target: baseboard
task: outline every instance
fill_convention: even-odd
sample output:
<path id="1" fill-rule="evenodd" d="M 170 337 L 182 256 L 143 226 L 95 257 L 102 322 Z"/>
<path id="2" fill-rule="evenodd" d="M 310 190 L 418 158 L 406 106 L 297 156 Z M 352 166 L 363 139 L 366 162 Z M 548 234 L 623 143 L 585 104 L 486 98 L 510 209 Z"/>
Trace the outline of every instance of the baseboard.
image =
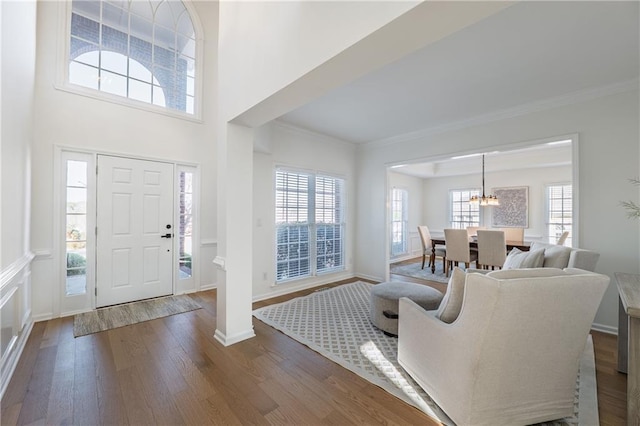
<path id="1" fill-rule="evenodd" d="M 16 347 L 14 351 L 12 351 L 10 360 L 6 370 L 2 376 L 2 382 L 0 385 L 0 399 L 2 399 L 19 361 L 21 357 L 33 327 L 35 321 L 29 321 L 25 326 L 16 343 Z"/>
<path id="2" fill-rule="evenodd" d="M 270 287 L 274 290 L 272 292 L 253 296 L 252 302 L 255 302 L 269 299 L 298 291 L 309 289 L 328 284 L 356 277 L 353 273 L 339 273 L 341 274 L 328 276 L 326 278 L 316 279 L 319 277 L 315 277 L 312 281 L 308 281 L 298 284 L 293 283 L 275 284 Z"/>
<path id="3" fill-rule="evenodd" d="M 618 328 L 616 327 L 600 324 L 594 323 L 591 328 L 592 330 L 605 333 L 614 335 L 618 335 Z"/>
<path id="4" fill-rule="evenodd" d="M 356 274 L 355 277 L 356 278 L 364 279 L 373 281 L 380 282 L 384 281 L 384 279 L 380 277 L 376 276 L 372 276 L 364 274 Z"/>
<path id="5" fill-rule="evenodd" d="M 199 290 L 197 291 L 203 291 L 215 289 L 217 288 L 217 284 L 215 283 L 210 283 L 212 284 L 201 285 Z"/>
<path id="6" fill-rule="evenodd" d="M 250 338 L 255 337 L 255 333 L 252 327 L 251 329 L 240 333 L 238 333 L 232 336 L 227 336 L 222 332 L 217 328 L 214 334 L 214 338 L 226 347 Z"/>
<path id="7" fill-rule="evenodd" d="M 50 320 L 54 318 L 53 315 L 54 314 L 50 312 L 50 313 L 41 314 L 33 316 L 33 321 L 34 323 L 37 322 Z"/>

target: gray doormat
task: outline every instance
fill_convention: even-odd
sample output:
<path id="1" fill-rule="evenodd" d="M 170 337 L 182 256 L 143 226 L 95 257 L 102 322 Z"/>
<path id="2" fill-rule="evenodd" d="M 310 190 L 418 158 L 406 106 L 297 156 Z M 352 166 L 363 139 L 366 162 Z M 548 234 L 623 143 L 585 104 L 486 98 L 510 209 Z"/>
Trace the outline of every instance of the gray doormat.
<path id="1" fill-rule="evenodd" d="M 157 298 L 102 308 L 89 312 L 78 314 L 74 316 L 74 337 L 78 337 L 142 322 L 199 309 L 202 307 L 187 295 L 177 295 Z"/>

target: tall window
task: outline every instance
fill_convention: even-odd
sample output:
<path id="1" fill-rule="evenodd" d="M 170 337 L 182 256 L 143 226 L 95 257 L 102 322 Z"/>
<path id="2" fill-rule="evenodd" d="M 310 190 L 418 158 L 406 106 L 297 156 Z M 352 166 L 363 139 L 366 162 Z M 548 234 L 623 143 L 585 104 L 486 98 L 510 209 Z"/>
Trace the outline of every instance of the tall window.
<path id="1" fill-rule="evenodd" d="M 87 287 L 87 206 L 88 202 L 87 183 L 87 161 L 68 160 L 65 162 L 66 168 L 66 225 L 65 229 L 66 249 L 66 295 L 70 296 L 86 293 Z"/>
<path id="2" fill-rule="evenodd" d="M 73 0 L 72 5 L 68 67 L 69 83 L 154 105 L 191 114 L 195 114 L 195 79 L 196 45 L 194 28 L 190 15 L 180 0 L 120 0 L 116 1 L 86 0 Z"/>
<path id="3" fill-rule="evenodd" d="M 547 188 L 547 219 L 548 239 L 550 243 L 555 243 L 564 231 L 569 231 L 569 235 L 565 243 L 566 245 L 571 246 L 572 230 L 572 184 L 560 184 L 558 185 L 549 185 Z"/>
<path id="4" fill-rule="evenodd" d="M 408 191 L 401 189 L 393 188 L 391 196 L 391 214 L 392 218 L 391 227 L 391 256 L 397 256 L 407 252 L 407 238 L 408 216 Z"/>
<path id="5" fill-rule="evenodd" d="M 479 205 L 474 205 L 469 202 L 472 196 L 480 196 L 480 191 L 476 189 L 472 189 L 470 190 L 450 190 L 450 223 L 452 228 L 459 229 L 465 229 L 469 226 L 480 226 L 480 220 Z"/>
<path id="6" fill-rule="evenodd" d="M 179 279 L 187 279 L 192 277 L 193 251 L 193 209 L 194 173 L 182 170 L 180 170 L 178 178 L 179 180 L 179 200 L 178 213 L 179 229 L 178 238 L 179 252 L 178 256 L 179 268 Z"/>
<path id="7" fill-rule="evenodd" d="M 278 282 L 344 269 L 344 226 L 343 179 L 309 173 L 283 170 L 276 170 L 275 198 L 276 214 L 276 278 Z"/>
<path id="8" fill-rule="evenodd" d="M 79 309 L 79 307 L 94 288 L 95 272 L 95 181 L 95 160 L 93 154 L 64 151 L 60 152 L 60 232 L 59 236 L 61 259 L 61 277 L 63 285 L 63 305 L 70 309 Z"/>

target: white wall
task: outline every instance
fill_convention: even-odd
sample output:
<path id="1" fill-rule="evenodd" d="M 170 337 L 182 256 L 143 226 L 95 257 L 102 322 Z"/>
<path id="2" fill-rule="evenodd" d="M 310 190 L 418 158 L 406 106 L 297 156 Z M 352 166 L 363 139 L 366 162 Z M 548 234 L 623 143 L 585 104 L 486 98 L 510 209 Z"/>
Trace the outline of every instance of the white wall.
<path id="1" fill-rule="evenodd" d="M 358 41 L 376 29 L 415 6 L 417 2 L 410 1 L 392 2 L 361 2 L 355 1 L 333 2 L 270 1 L 264 2 L 234 2 L 220 2 L 221 24 L 220 31 L 221 55 L 221 77 L 226 84 L 221 87 L 221 96 L 225 106 L 224 118 L 228 121 L 286 86 Z"/>
<path id="2" fill-rule="evenodd" d="M 204 30 L 203 87 L 203 122 L 183 119 L 70 93 L 56 88 L 56 71 L 58 64 L 58 37 L 66 38 L 61 29 L 63 25 L 58 20 L 58 8 L 63 2 L 40 2 L 38 9 L 36 104 L 34 121 L 33 186 L 32 248 L 42 254 L 34 264 L 33 276 L 34 294 L 33 302 L 34 314 L 39 320 L 59 315 L 59 301 L 63 286 L 56 278 L 63 258 L 57 249 L 57 235 L 55 235 L 54 212 L 57 207 L 54 203 L 54 165 L 56 161 L 54 148 L 58 146 L 98 152 L 115 153 L 127 156 L 164 160 L 172 162 L 199 165 L 201 173 L 201 239 L 205 242 L 201 255 L 201 285 L 210 285 L 214 279 L 211 261 L 215 255 L 216 231 L 216 210 L 215 121 L 216 109 L 215 86 L 217 54 L 217 33 L 218 11 L 216 2 L 198 2 L 194 4 Z M 195 290 L 178 287 L 178 292 Z"/>
<path id="3" fill-rule="evenodd" d="M 28 235 L 29 167 L 32 133 L 31 121 L 33 109 L 35 59 L 35 17 L 36 3 L 30 1 L 24 2 L 10 1 L 2 3 L 3 10 L 2 33 L 2 117 L 1 133 L 2 141 L 1 153 L 2 163 L 2 209 L 1 214 L 2 226 L 1 266 L 3 270 L 16 260 L 22 257 L 29 248 L 27 239 Z"/>
<path id="4" fill-rule="evenodd" d="M 485 173 L 486 189 L 487 195 L 493 193 L 492 188 L 501 187 L 527 186 L 529 198 L 529 225 L 525 230 L 525 237 L 529 240 L 540 240 L 547 241 L 546 216 L 546 186 L 550 184 L 565 183 L 571 183 L 572 177 L 572 170 L 570 166 L 525 169 L 490 173 Z M 449 190 L 456 189 L 481 188 L 481 173 L 469 175 L 424 179 L 424 199 L 429 201 L 424 204 L 424 221 L 432 231 L 441 232 L 450 225 Z M 481 208 L 481 225 L 489 228 L 493 226 L 491 208 Z M 482 167 L 478 162 L 478 168 Z"/>
<path id="5" fill-rule="evenodd" d="M 637 201 L 638 189 L 627 183 L 627 178 L 640 176 L 639 110 L 637 89 L 625 93 L 616 94 L 491 122 L 440 134 L 425 136 L 421 139 L 392 146 L 369 145 L 358 152 L 358 188 L 378 188 L 358 191 L 358 207 L 356 259 L 356 270 L 359 275 L 383 279 L 385 274 L 385 240 L 372 231 L 384 226 L 386 175 L 386 165 L 435 156 L 443 156 L 480 149 L 487 149 L 520 142 L 538 140 L 561 135 L 579 133 L 579 218 L 580 228 L 574 231 L 578 233 L 581 247 L 596 250 L 601 253 L 597 271 L 613 277 L 614 272 L 638 273 L 640 268 L 640 223 L 628 219 L 618 202 L 628 199 Z M 617 310 L 618 298 L 616 286 L 612 280 L 594 322 L 611 330 L 617 329 Z"/>
<path id="6" fill-rule="evenodd" d="M 29 244 L 30 194 L 30 161 L 32 138 L 32 123 L 35 67 L 36 63 L 35 47 L 36 39 L 36 1 L 2 1 L 0 5 L 0 84 L 1 100 L 0 113 L 1 157 L 0 223 L 1 235 L 0 258 L 0 322 L 1 328 L 0 351 L 0 397 L 3 395 L 27 339 L 32 326 L 30 270 L 32 257 Z"/>
<path id="7" fill-rule="evenodd" d="M 253 245 L 253 299 L 257 300 L 354 276 L 353 257 L 355 233 L 356 204 L 355 167 L 355 147 L 351 144 L 276 123 L 271 123 L 258 130 L 263 146 L 270 145 L 270 151 L 254 152 L 253 211 L 254 240 Z M 346 182 L 346 222 L 345 271 L 275 285 L 275 228 L 274 171 L 276 166 L 287 166 L 305 170 L 322 172 L 344 178 Z"/>

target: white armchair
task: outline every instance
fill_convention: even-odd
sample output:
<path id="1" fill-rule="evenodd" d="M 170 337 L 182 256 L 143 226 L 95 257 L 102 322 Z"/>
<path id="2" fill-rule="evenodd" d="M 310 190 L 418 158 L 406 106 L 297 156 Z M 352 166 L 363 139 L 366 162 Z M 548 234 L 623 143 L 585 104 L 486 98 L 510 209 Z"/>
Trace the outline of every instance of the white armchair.
<path id="1" fill-rule="evenodd" d="M 609 282 L 609 277 L 577 269 L 540 268 L 496 271 L 486 274 L 470 273 L 466 275 L 462 307 L 458 316 L 451 324 L 436 318 L 436 311 L 426 311 L 408 299 L 400 298 L 399 319 L 398 362 L 433 399 L 457 425 L 529 424 L 562 418 L 573 415 L 574 394 L 579 364 L 593 319 Z"/>

